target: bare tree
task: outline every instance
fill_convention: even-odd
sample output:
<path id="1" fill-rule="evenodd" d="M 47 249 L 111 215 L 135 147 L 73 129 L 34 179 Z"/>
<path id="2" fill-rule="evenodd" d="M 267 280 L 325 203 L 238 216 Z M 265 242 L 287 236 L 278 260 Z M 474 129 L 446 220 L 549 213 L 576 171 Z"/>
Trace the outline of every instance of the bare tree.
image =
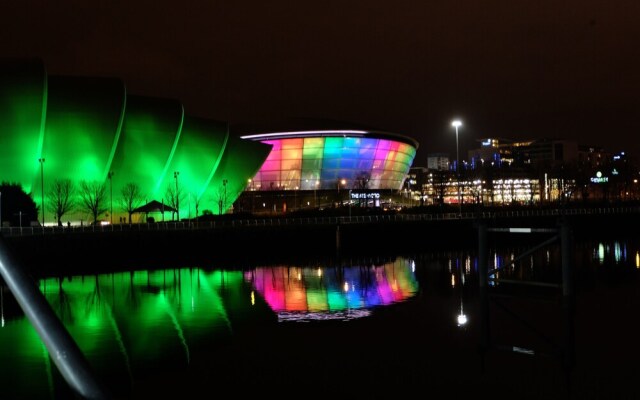
<path id="1" fill-rule="evenodd" d="M 128 223 L 131 224 L 133 211 L 141 205 L 144 197 L 139 186 L 137 184 L 130 182 L 125 185 L 121 190 L 121 207 L 128 215 Z"/>
<path id="2" fill-rule="evenodd" d="M 176 188 L 172 184 L 168 184 L 165 196 L 167 199 L 169 205 L 173 208 L 177 210 L 179 206 L 181 200 L 182 189 L 178 189 L 176 192 Z M 174 210 L 172 213 L 172 219 L 174 221 L 176 212 Z"/>
<path id="3" fill-rule="evenodd" d="M 94 223 L 97 223 L 99 216 L 108 210 L 107 206 L 105 204 L 105 198 L 106 188 L 104 183 L 96 182 L 97 181 L 90 182 L 82 181 L 79 195 L 82 207 L 92 215 Z"/>
<path id="4" fill-rule="evenodd" d="M 73 210 L 76 205 L 74 199 L 75 191 L 75 187 L 73 183 L 70 179 L 56 179 L 50 186 L 48 194 L 49 201 L 48 206 L 49 210 L 55 214 L 59 226 L 62 226 L 62 217 Z"/>
<path id="5" fill-rule="evenodd" d="M 195 218 L 197 222 L 198 217 L 200 201 L 201 201 L 201 198 L 197 196 L 196 195 L 194 200 L 195 206 Z"/>

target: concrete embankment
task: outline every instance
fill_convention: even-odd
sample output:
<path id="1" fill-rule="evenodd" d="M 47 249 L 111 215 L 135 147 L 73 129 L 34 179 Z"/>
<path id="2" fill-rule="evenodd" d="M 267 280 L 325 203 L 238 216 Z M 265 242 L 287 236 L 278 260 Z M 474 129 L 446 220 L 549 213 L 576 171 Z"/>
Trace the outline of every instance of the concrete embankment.
<path id="1" fill-rule="evenodd" d="M 256 263 L 270 264 L 279 262 L 300 263 L 306 260 L 347 257 L 363 255 L 392 255 L 461 249 L 468 250 L 476 249 L 478 244 L 478 227 L 481 222 L 491 229 L 498 227 L 527 227 L 540 230 L 555 229 L 566 223 L 576 238 L 619 236 L 638 236 L 639 214 L 614 214 L 610 215 L 594 215 L 472 219 L 422 220 L 355 223 L 345 219 L 329 224 L 304 223 L 287 225 L 218 227 L 214 228 L 151 230 L 118 229 L 95 232 L 83 232 L 71 231 L 53 234 L 13 235 L 4 238 L 17 260 L 35 275 L 84 274 L 136 268 L 212 267 L 241 268 Z M 506 245 L 514 241 L 536 240 L 522 235 L 502 235 L 489 245 Z"/>

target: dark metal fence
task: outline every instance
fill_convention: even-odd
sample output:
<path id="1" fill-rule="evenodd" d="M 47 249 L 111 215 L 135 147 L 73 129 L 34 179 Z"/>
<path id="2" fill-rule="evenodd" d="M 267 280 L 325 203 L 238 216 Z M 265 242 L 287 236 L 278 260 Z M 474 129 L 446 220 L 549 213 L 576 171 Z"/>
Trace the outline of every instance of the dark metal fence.
<path id="1" fill-rule="evenodd" d="M 640 206 L 627 207 L 568 208 L 488 211 L 409 214 L 338 216 L 299 217 L 247 218 L 238 219 L 226 217 L 209 221 L 194 221 L 164 222 L 83 226 L 54 226 L 4 227 L 0 228 L 0 233 L 6 236 L 45 235 L 71 233 L 101 233 L 121 231 L 129 231 L 134 232 L 145 231 L 209 229 L 217 229 L 243 227 L 260 227 L 296 225 L 326 225 L 349 224 L 374 224 L 394 222 L 418 222 L 448 220 L 474 220 L 508 218 L 519 218 L 592 215 L 640 214 Z"/>

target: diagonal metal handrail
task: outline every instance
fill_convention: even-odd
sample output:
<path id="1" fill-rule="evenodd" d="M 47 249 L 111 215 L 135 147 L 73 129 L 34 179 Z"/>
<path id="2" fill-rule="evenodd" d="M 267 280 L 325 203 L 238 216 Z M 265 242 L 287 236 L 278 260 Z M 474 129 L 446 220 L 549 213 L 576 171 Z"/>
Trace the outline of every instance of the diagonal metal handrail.
<path id="1" fill-rule="evenodd" d="M 107 399 L 111 398 L 105 388 L 95 378 L 86 359 L 78 346 L 57 316 L 44 296 L 36 285 L 20 267 L 11 254 L 5 243 L 4 237 L 0 234 L 0 273 L 20 306 L 43 342 L 56 366 L 71 388 L 84 398 L 89 399 Z"/>

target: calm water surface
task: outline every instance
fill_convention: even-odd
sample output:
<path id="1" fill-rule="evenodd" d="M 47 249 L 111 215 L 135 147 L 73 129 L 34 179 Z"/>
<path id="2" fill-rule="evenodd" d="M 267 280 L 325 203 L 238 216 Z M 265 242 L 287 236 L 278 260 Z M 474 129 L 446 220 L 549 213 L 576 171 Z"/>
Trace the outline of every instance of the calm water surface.
<path id="1" fill-rule="evenodd" d="M 459 398 L 485 394 L 497 398 L 637 398 L 640 392 L 634 383 L 640 375 L 637 320 L 639 300 L 640 247 L 637 239 L 581 242 L 575 245 L 575 307 L 569 309 L 561 288 L 552 285 L 561 282 L 560 249 L 554 244 L 519 259 L 528 247 L 491 249 L 489 266 L 499 268 L 490 284 L 488 302 L 479 300 L 477 250 L 407 255 L 380 258 L 316 261 L 299 265 L 271 265 L 236 268 L 197 268 L 137 270 L 107 274 L 43 279 L 35 282 L 88 359 L 97 376 L 117 398 L 155 398 L 162 395 L 183 398 L 220 397 L 229 392 L 253 396 L 358 398 L 406 395 Z M 28 320 L 24 316 L 7 288 L 3 286 L 1 299 L 0 356 L 0 398 L 66 399 L 74 397 Z"/>

